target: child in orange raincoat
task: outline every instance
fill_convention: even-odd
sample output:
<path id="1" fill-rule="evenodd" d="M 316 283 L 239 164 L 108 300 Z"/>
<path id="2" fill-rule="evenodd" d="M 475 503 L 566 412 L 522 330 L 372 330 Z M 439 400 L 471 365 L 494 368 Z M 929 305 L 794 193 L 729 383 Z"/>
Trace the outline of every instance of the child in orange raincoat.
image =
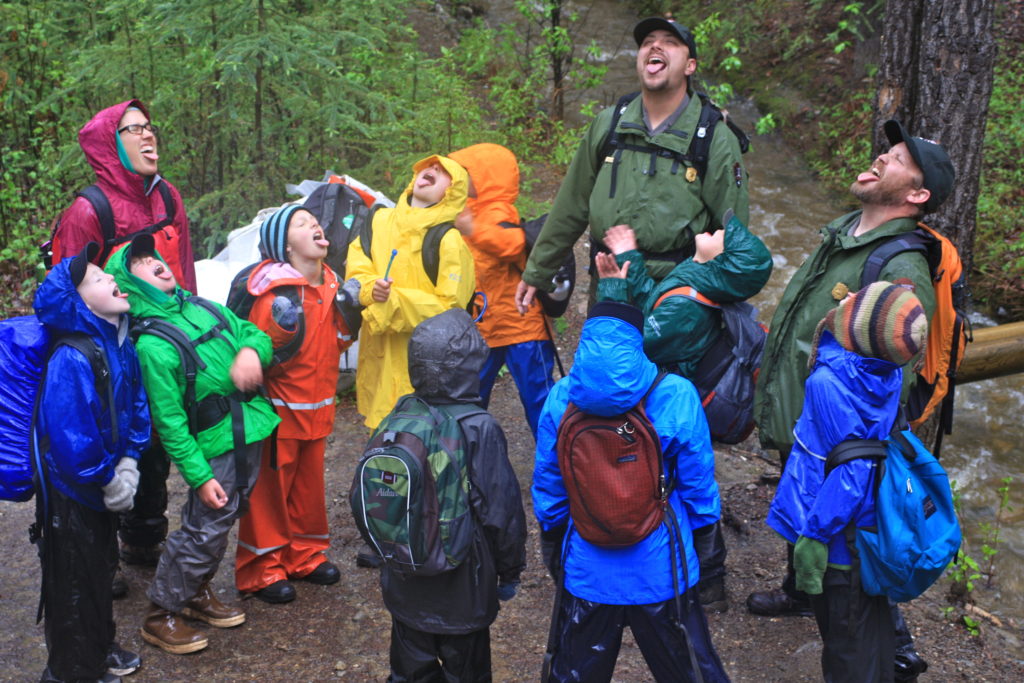
<path id="1" fill-rule="evenodd" d="M 322 585 L 334 584 L 341 577 L 338 569 L 323 555 L 330 543 L 325 505 L 324 460 L 326 439 L 333 427 L 339 354 L 352 343 L 350 332 L 335 304 L 340 285 L 337 274 L 324 264 L 328 242 L 315 217 L 304 208 L 293 205 L 282 208 L 263 223 L 260 230 L 262 251 L 270 257 L 254 268 L 247 282 L 248 292 L 256 297 L 249 318 L 273 340 L 276 362 L 266 371 L 266 389 L 282 420 L 275 438 L 276 452 L 269 440 L 264 450 L 261 474 L 251 494 L 249 512 L 240 522 L 236 567 L 236 588 L 267 602 L 282 603 L 294 600 L 296 592 L 289 579 L 299 579 Z M 289 352 L 289 344 L 300 334 L 304 336 L 297 350 Z"/>

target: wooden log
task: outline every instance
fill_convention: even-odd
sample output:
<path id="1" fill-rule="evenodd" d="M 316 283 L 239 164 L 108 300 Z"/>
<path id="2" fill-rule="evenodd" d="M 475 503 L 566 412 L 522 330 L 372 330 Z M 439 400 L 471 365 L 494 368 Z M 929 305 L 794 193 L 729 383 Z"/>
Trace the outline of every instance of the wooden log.
<path id="1" fill-rule="evenodd" d="M 957 374 L 957 384 L 964 384 L 970 382 L 1024 372 L 1024 321 L 986 328 L 981 328 L 973 330 L 973 342 L 967 345 L 963 362 Z"/>

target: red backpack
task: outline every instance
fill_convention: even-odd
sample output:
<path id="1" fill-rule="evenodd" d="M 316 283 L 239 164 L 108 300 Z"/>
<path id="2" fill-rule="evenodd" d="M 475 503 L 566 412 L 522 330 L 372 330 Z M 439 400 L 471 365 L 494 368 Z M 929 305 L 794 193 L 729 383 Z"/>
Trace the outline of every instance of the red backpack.
<path id="1" fill-rule="evenodd" d="M 624 414 L 606 417 L 586 413 L 570 402 L 559 426 L 557 438 L 557 453 L 559 465 L 569 498 L 570 514 L 576 529 L 585 540 L 602 547 L 623 547 L 632 545 L 647 537 L 663 521 L 670 487 L 664 476 L 664 460 L 657 432 L 646 414 L 644 402 L 666 373 L 659 373 L 639 403 Z"/>

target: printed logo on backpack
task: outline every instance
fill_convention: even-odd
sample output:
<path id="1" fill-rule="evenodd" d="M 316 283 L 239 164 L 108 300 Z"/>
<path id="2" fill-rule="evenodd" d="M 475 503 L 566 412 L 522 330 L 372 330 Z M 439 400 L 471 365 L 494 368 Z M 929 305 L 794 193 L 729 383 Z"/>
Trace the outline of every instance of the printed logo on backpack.
<path id="1" fill-rule="evenodd" d="M 387 565 L 403 574 L 422 576 L 436 575 L 457 568 L 468 555 L 474 534 L 474 522 L 469 499 L 470 483 L 465 439 L 459 419 L 484 412 L 480 407 L 470 405 L 432 406 L 412 394 L 401 398 L 395 408 L 377 427 L 357 465 L 350 492 L 350 504 L 356 524 L 363 538 L 384 560 Z"/>
<path id="2" fill-rule="evenodd" d="M 658 434 L 646 414 L 644 402 L 666 373 L 659 373 L 640 402 L 624 414 L 607 417 L 586 413 L 570 402 L 559 426 L 557 438 L 557 456 L 570 504 L 570 514 L 575 528 L 585 540 L 602 547 L 626 547 L 641 541 L 663 522 L 670 487 L 664 476 L 664 461 Z"/>
<path id="3" fill-rule="evenodd" d="M 885 441 L 855 439 L 841 442 L 828 455 L 825 471 L 827 476 L 835 467 L 857 458 L 875 459 L 879 463 L 875 481 L 875 528 L 856 528 L 855 539 L 862 589 L 869 595 L 884 595 L 900 603 L 918 597 L 942 575 L 960 547 L 962 537 L 952 498 L 951 488 L 946 473 L 936 459 L 913 433 L 908 430 L 895 433 Z"/>

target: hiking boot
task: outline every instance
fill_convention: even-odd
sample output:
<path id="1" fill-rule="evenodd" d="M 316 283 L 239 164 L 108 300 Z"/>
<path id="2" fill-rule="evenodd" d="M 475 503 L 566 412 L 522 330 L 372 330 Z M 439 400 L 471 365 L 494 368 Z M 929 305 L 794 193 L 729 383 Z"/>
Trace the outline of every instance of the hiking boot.
<path id="1" fill-rule="evenodd" d="M 149 546 L 140 546 L 123 543 L 120 548 L 120 559 L 129 565 L 135 565 L 156 567 L 163 549 L 162 544 L 157 544 Z"/>
<path id="2" fill-rule="evenodd" d="M 895 679 L 896 683 L 913 683 L 917 681 L 919 675 L 927 671 L 928 667 L 928 663 L 924 660 L 915 652 L 911 650 L 907 652 L 897 652 L 895 659 Z"/>
<path id="3" fill-rule="evenodd" d="M 781 589 L 777 588 L 766 591 L 759 591 L 751 593 L 746 600 L 746 605 L 749 612 L 758 615 L 774 617 L 779 616 L 813 616 L 813 610 L 808 600 L 798 600 L 793 598 Z"/>
<path id="4" fill-rule="evenodd" d="M 729 606 L 725 587 L 724 576 L 717 576 L 704 581 L 700 581 L 699 586 L 699 599 L 700 603 L 706 612 L 710 612 L 723 613 L 727 611 Z"/>
<path id="5" fill-rule="evenodd" d="M 191 627 L 180 616 L 153 604 L 145 619 L 141 632 L 143 640 L 171 654 L 185 654 L 205 649 L 208 645 L 208 639 L 205 634 Z"/>
<path id="6" fill-rule="evenodd" d="M 290 602 L 295 599 L 296 595 L 295 589 L 289 581 L 285 579 L 281 579 L 263 588 L 253 592 L 251 594 L 262 601 L 272 604 L 281 604 Z"/>
<path id="7" fill-rule="evenodd" d="M 111 589 L 111 597 L 114 599 L 120 599 L 125 597 L 129 591 L 129 587 L 121 569 L 118 567 L 112 580 Z"/>
<path id="8" fill-rule="evenodd" d="M 297 577 L 297 579 L 309 582 L 318 585 L 331 585 L 340 581 L 340 571 L 333 563 L 326 561 L 319 565 L 311 572 L 305 576 Z"/>
<path id="9" fill-rule="evenodd" d="M 64 683 L 64 681 L 54 676 L 48 666 L 44 671 L 40 679 L 40 683 Z M 97 683 L 120 683 L 121 679 L 119 676 L 106 672 L 100 678 L 96 679 Z"/>
<path id="10" fill-rule="evenodd" d="M 108 673 L 115 676 L 126 676 L 135 672 L 141 665 L 141 659 L 139 655 L 133 652 L 125 650 L 115 642 L 111 644 L 105 663 Z"/>
<path id="11" fill-rule="evenodd" d="M 367 545 L 364 544 L 357 554 L 356 561 L 357 566 L 367 568 L 378 568 L 384 563 L 381 557 Z"/>
<path id="12" fill-rule="evenodd" d="M 227 628 L 237 626 L 245 622 L 246 618 L 245 612 L 240 608 L 223 604 L 215 595 L 207 581 L 201 587 L 197 594 L 188 602 L 182 612 L 183 616 L 202 621 L 217 628 Z"/>

